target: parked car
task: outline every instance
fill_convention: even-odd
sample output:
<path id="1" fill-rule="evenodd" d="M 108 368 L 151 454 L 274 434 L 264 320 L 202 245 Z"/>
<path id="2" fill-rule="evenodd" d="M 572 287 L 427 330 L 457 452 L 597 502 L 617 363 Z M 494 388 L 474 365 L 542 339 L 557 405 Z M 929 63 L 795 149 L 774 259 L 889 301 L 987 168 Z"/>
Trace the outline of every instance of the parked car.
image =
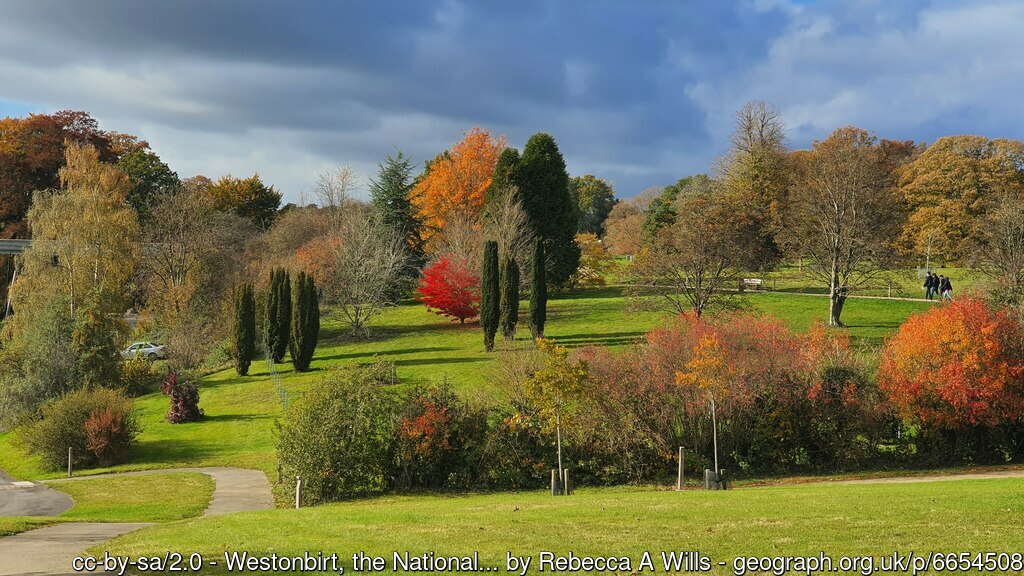
<path id="1" fill-rule="evenodd" d="M 120 352 L 123 359 L 128 360 L 137 357 L 142 357 L 151 360 L 166 358 L 166 346 L 156 344 L 149 342 L 136 342 Z"/>

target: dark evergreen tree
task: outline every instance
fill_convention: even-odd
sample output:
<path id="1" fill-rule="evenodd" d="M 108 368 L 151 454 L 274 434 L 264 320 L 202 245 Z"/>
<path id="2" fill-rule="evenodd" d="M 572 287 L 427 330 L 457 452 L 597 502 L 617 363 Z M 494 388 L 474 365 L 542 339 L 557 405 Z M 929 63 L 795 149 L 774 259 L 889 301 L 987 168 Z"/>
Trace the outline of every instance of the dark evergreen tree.
<path id="1" fill-rule="evenodd" d="M 490 201 L 495 197 L 495 193 L 502 190 L 510 187 L 519 185 L 519 171 L 520 155 L 517 149 L 510 147 L 506 147 L 500 154 L 495 167 L 494 175 L 492 181 L 485 194 L 485 201 Z"/>
<path id="2" fill-rule="evenodd" d="M 373 205 L 380 215 L 382 225 L 391 230 L 404 239 L 409 256 L 409 276 L 416 279 L 426 263 L 426 259 L 422 234 L 423 225 L 410 198 L 414 182 L 412 175 L 413 162 L 399 150 L 394 156 L 389 155 L 382 164 L 378 165 L 378 177 L 370 183 L 370 193 Z"/>
<path id="3" fill-rule="evenodd" d="M 530 327 L 533 338 L 542 338 L 544 334 L 544 329 L 546 318 L 547 289 L 546 284 L 546 265 L 545 242 L 540 238 L 534 239 L 532 286 L 530 300 Z"/>
<path id="4" fill-rule="evenodd" d="M 518 321 L 520 272 L 518 265 L 514 258 L 506 257 L 501 267 L 501 304 L 500 325 L 502 334 L 505 340 L 510 341 L 515 339 L 516 325 Z"/>
<path id="5" fill-rule="evenodd" d="M 287 270 L 283 269 L 272 270 L 268 292 L 265 321 L 265 342 L 267 350 L 274 362 L 281 362 L 288 349 L 288 342 L 290 334 L 291 308 L 291 295 L 290 276 Z"/>
<path id="6" fill-rule="evenodd" d="M 485 348 L 488 352 L 493 351 L 495 336 L 498 330 L 500 318 L 500 297 L 498 251 L 497 242 L 487 241 L 485 245 L 482 278 L 482 286 L 480 312 L 480 323 L 484 333 Z"/>
<path id="7" fill-rule="evenodd" d="M 246 376 L 252 360 L 255 356 L 256 330 L 255 319 L 256 315 L 253 286 L 247 282 L 237 290 L 233 330 L 235 365 L 236 371 L 239 376 Z"/>
<path id="8" fill-rule="evenodd" d="M 317 293 L 313 277 L 300 272 L 296 279 L 293 296 L 291 331 L 291 338 L 289 344 L 289 348 L 295 370 L 299 372 L 307 372 L 317 344 L 320 325 L 319 318 L 320 317 Z"/>
<path id="9" fill-rule="evenodd" d="M 546 245 L 548 281 L 555 287 L 564 286 L 579 265 L 580 251 L 575 241 L 575 236 L 578 226 L 578 209 L 569 192 L 569 179 L 564 160 L 552 136 L 542 132 L 531 136 L 525 147 L 515 172 L 520 194 L 535 236 L 544 238 Z"/>

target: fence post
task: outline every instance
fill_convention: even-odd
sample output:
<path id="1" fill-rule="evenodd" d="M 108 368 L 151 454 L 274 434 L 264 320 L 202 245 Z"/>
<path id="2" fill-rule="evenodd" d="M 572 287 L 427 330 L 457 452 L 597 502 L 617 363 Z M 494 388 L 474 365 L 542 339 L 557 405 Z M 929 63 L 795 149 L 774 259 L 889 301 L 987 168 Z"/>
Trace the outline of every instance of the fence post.
<path id="1" fill-rule="evenodd" d="M 677 490 L 683 490 L 684 484 L 684 449 L 681 445 L 678 450 L 679 454 L 678 459 Z"/>
<path id="2" fill-rule="evenodd" d="M 567 467 L 565 470 L 564 468 L 563 489 L 563 495 L 570 496 L 570 471 Z"/>
<path id="3" fill-rule="evenodd" d="M 296 487 L 295 504 L 295 508 L 299 510 L 301 503 L 301 491 L 302 483 L 301 476 L 296 476 Z"/>
<path id="4" fill-rule="evenodd" d="M 551 495 L 555 496 L 559 495 L 557 474 L 557 470 L 551 468 Z"/>
<path id="5" fill-rule="evenodd" d="M 72 477 L 72 448 L 70 445 L 68 448 L 68 458 L 67 477 L 70 478 Z"/>

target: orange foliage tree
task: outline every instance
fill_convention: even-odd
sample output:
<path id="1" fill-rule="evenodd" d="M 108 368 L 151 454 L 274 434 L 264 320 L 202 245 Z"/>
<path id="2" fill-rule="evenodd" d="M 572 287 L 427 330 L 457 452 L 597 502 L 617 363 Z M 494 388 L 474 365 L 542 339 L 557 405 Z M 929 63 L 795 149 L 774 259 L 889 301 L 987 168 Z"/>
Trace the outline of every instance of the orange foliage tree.
<path id="1" fill-rule="evenodd" d="M 953 431 L 1020 422 L 1024 411 L 1024 350 L 1020 324 L 1003 310 L 992 310 L 984 301 L 967 298 L 911 317 L 886 344 L 879 370 L 879 385 L 902 416 L 928 428 Z"/>
<path id="2" fill-rule="evenodd" d="M 479 217 L 484 205 L 486 191 L 491 183 L 499 154 L 506 146 L 505 136 L 495 138 L 490 131 L 476 127 L 464 134 L 464 138 L 450 149 L 430 162 L 425 175 L 420 178 L 414 187 L 411 199 L 426 228 L 425 236 L 430 237 L 443 230 L 448 219 L 454 215 Z"/>

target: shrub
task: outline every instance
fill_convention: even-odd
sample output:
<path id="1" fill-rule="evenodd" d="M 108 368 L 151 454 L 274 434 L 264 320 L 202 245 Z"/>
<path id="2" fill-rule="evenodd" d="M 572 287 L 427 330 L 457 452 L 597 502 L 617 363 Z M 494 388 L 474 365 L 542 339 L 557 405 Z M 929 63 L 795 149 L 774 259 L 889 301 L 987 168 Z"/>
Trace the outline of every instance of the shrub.
<path id="1" fill-rule="evenodd" d="M 163 378 L 155 370 L 152 362 L 141 357 L 137 356 L 122 363 L 120 380 L 127 395 L 135 397 L 154 391 Z"/>
<path id="2" fill-rule="evenodd" d="M 161 385 L 161 391 L 170 398 L 170 408 L 165 417 L 167 421 L 173 424 L 199 421 L 204 415 L 203 409 L 199 408 L 199 393 L 197 385 L 189 380 L 182 380 L 178 372 L 169 369 L 167 375 Z"/>
<path id="3" fill-rule="evenodd" d="M 86 467 L 98 463 L 105 466 L 125 461 L 139 431 L 133 412 L 133 402 L 121 392 L 104 388 L 88 388 L 71 393 L 47 404 L 41 409 L 41 418 L 32 424 L 21 429 L 21 439 L 30 452 L 39 456 L 44 467 L 50 470 L 60 470 L 67 466 L 68 447 L 72 448 L 72 458 L 74 467 Z"/>
<path id="4" fill-rule="evenodd" d="M 290 352 L 295 370 L 299 372 L 308 371 L 313 357 L 318 340 L 320 327 L 320 313 L 317 292 L 313 277 L 300 272 L 297 277 L 293 297 L 291 328 L 292 334 L 289 343 Z"/>
<path id="5" fill-rule="evenodd" d="M 518 322 L 519 307 L 520 270 L 515 258 L 506 257 L 502 265 L 500 273 L 501 283 L 501 300 L 500 321 L 501 333 L 506 341 L 515 340 L 516 326 Z"/>
<path id="6" fill-rule="evenodd" d="M 246 376 L 251 362 L 255 355 L 256 323 L 255 325 L 256 313 L 253 287 L 251 283 L 244 283 L 237 291 L 235 297 L 235 306 L 232 338 L 234 361 L 236 372 L 239 376 Z"/>
<path id="7" fill-rule="evenodd" d="M 394 471 L 395 430 L 398 413 L 397 400 L 380 379 L 374 377 L 373 371 L 365 368 L 346 368 L 332 373 L 291 403 L 282 421 L 278 423 L 279 438 L 277 450 L 282 471 L 289 476 L 300 476 L 303 480 L 303 496 L 306 503 L 318 503 L 383 492 L 388 486 Z"/>

